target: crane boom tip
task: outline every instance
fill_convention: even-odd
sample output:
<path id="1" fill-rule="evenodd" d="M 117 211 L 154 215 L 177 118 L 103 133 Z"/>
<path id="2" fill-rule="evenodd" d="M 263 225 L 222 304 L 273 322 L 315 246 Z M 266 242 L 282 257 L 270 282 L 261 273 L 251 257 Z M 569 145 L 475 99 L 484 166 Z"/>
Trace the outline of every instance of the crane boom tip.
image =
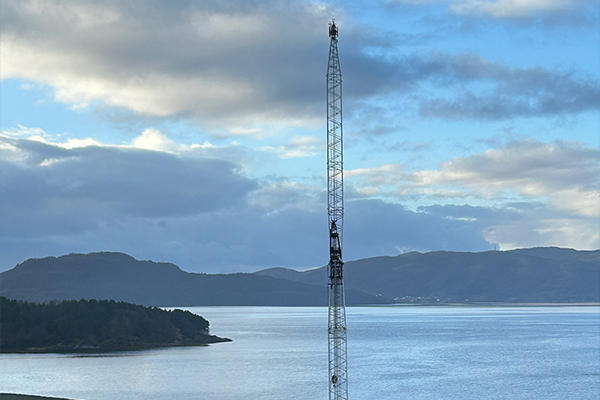
<path id="1" fill-rule="evenodd" d="M 329 34 L 330 38 L 337 38 L 338 34 L 338 28 L 336 24 L 334 19 L 333 18 L 331 22 L 329 22 Z"/>

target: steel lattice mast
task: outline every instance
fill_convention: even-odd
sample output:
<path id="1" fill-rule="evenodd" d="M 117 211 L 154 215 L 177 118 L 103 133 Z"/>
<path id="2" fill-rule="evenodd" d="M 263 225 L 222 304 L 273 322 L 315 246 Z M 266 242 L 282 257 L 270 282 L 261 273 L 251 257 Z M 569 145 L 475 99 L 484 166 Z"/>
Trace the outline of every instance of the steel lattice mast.
<path id="1" fill-rule="evenodd" d="M 343 275 L 342 247 L 344 206 L 343 195 L 343 145 L 342 122 L 342 82 L 338 51 L 338 28 L 333 20 L 329 25 L 330 46 L 327 73 L 327 150 L 328 190 L 328 206 L 330 250 L 330 260 L 328 266 L 328 280 L 329 302 L 328 325 L 329 367 L 329 400 L 348 400 L 347 369 L 347 349 L 346 320 Z"/>

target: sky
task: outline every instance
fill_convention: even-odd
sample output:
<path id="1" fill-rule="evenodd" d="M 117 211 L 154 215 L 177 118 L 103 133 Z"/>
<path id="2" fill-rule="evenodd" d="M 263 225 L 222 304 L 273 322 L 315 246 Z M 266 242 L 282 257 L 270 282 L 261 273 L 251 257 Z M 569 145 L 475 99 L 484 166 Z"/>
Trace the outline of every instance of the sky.
<path id="1" fill-rule="evenodd" d="M 326 265 L 329 258 L 326 193 L 326 70 L 329 47 L 328 22 L 334 18 L 339 28 L 339 51 L 343 82 L 343 105 L 345 212 L 343 257 L 346 261 L 416 251 L 481 251 L 550 246 L 590 250 L 600 246 L 600 0 L 388 0 L 350 1 L 234 0 L 230 1 L 0 0 L 0 270 L 6 270 L 29 258 L 115 250 L 145 260 L 173 262 L 186 271 L 213 273 L 249 272 L 279 266 L 302 270 Z"/>

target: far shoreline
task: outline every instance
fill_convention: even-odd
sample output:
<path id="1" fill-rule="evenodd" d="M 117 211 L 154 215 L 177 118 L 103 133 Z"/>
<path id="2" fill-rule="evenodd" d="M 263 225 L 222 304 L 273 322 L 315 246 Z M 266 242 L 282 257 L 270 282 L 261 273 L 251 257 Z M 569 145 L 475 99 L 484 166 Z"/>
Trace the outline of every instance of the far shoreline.
<path id="1" fill-rule="evenodd" d="M 600 302 L 561 303 L 531 303 L 485 302 L 459 303 L 444 303 L 440 302 L 434 303 L 395 303 L 373 304 L 346 304 L 346 308 L 367 307 L 391 307 L 396 306 L 400 307 L 411 306 L 434 307 L 502 307 L 506 308 L 513 307 L 600 307 Z M 169 306 L 159 306 L 159 308 L 168 310 L 173 309 L 206 308 L 215 308 L 238 307 L 242 308 L 261 307 L 286 308 L 287 307 L 305 307 L 326 308 L 329 306 L 325 305 L 201 305 Z"/>
<path id="2" fill-rule="evenodd" d="M 525 303 L 489 302 L 472 302 L 470 303 L 397 303 L 387 304 L 363 305 L 366 307 L 375 306 L 373 307 L 382 306 L 422 306 L 445 307 L 506 307 L 504 308 L 513 307 L 589 307 L 596 307 L 600 306 L 600 303 L 589 302 L 573 303 Z M 349 307 L 357 307 L 355 306 L 346 306 Z"/>
<path id="3" fill-rule="evenodd" d="M 541 308 L 544 307 L 553 307 L 557 308 L 562 307 L 600 307 L 600 303 L 394 303 L 392 304 L 376 304 L 354 305 L 346 306 L 346 308 L 363 307 L 421 307 L 444 308 L 450 307 L 473 308 L 514 308 L 537 307 Z"/>

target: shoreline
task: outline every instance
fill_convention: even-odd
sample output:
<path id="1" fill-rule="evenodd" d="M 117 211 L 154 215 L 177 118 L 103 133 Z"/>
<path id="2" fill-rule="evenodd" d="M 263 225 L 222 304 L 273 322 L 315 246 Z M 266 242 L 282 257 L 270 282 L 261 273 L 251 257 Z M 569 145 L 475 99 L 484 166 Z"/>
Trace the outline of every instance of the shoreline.
<path id="1" fill-rule="evenodd" d="M 0 393 L 0 400 L 72 400 L 70 399 L 54 397 L 51 397 L 35 395 L 20 394 L 12 393 Z"/>
<path id="2" fill-rule="evenodd" d="M 175 347 L 202 347 L 217 343 L 231 342 L 233 339 L 219 337 L 214 335 L 210 335 L 207 340 L 199 342 L 187 342 L 147 344 L 146 345 L 105 348 L 95 347 L 69 348 L 58 346 L 52 346 L 41 348 L 13 349 L 0 349 L 0 354 L 48 354 L 52 353 L 59 354 L 85 354 L 108 353 L 116 352 L 139 351 Z M 2 396 L 0 400 L 4 399 Z M 4 394 L 0 393 L 0 396 Z"/>

